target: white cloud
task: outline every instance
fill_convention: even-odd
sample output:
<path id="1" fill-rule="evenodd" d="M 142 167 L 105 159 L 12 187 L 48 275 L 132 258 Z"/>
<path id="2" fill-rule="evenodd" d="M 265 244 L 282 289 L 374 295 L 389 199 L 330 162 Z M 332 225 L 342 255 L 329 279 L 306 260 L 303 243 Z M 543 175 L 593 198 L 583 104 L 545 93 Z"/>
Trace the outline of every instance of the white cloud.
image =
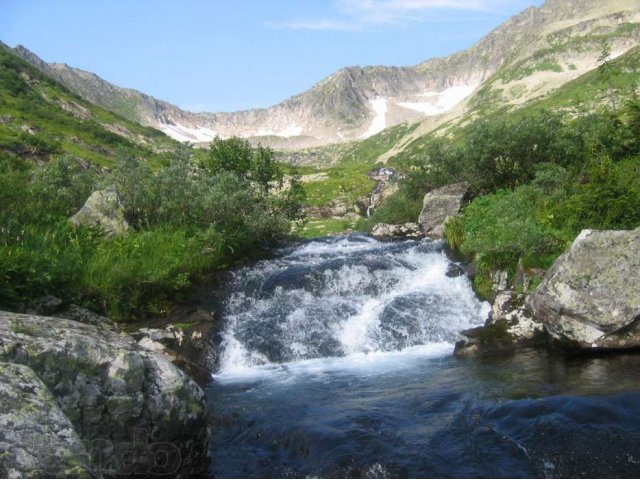
<path id="1" fill-rule="evenodd" d="M 272 28 L 280 29 L 303 30 L 310 30 L 321 31 L 325 30 L 344 31 L 360 31 L 364 27 L 355 23 L 351 23 L 343 21 L 323 20 L 316 21 L 294 21 L 272 22 L 268 22 L 266 25 Z"/>
<path id="2" fill-rule="evenodd" d="M 275 28 L 282 28 L 298 30 L 317 30 L 360 31 L 379 26 L 388 25 L 394 25 L 401 26 L 411 22 L 422 22 L 430 20 L 427 13 L 442 9 L 493 12 L 500 12 L 503 7 L 515 3 L 521 3 L 523 7 L 527 6 L 527 2 L 522 0 L 472 0 L 336 0 L 334 4 L 334 18 L 330 19 L 301 20 L 277 22 L 273 22 L 266 25 Z"/>

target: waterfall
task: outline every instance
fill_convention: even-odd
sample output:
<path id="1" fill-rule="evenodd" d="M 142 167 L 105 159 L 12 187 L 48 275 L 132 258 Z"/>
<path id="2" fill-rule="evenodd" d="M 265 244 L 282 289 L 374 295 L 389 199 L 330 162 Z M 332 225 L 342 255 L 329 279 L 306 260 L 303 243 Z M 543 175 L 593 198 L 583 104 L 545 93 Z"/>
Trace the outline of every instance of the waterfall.
<path id="1" fill-rule="evenodd" d="M 443 355 L 451 353 L 459 331 L 482 324 L 488 314 L 488 305 L 477 300 L 466 277 L 449 278 L 446 273 L 450 262 L 442 250 L 442 243 L 428 240 L 382 243 L 364 235 L 351 235 L 345 237 L 318 239 L 283 251 L 276 257 L 236 271 L 230 285 L 230 292 L 225 307 L 219 368 L 216 377 L 220 380 L 246 375 L 266 375 L 299 369 L 350 368 L 395 361 L 417 355 Z"/>

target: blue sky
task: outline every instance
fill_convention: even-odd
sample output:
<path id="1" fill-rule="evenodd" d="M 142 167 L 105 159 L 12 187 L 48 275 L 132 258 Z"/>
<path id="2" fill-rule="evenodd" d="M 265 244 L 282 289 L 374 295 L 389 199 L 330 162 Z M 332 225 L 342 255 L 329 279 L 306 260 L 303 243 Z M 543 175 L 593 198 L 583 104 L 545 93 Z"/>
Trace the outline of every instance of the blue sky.
<path id="1" fill-rule="evenodd" d="M 227 111 L 269 106 L 304 90 L 341 67 L 355 65 L 412 65 L 432 57 L 445 55 L 466 48 L 511 16 L 531 5 L 541 5 L 541 0 L 182 0 L 0 0 L 0 39 L 11 46 L 22 44 L 47 61 L 61 62 L 93 72 L 118 85 L 133 88 L 188 109 L 200 111 Z"/>

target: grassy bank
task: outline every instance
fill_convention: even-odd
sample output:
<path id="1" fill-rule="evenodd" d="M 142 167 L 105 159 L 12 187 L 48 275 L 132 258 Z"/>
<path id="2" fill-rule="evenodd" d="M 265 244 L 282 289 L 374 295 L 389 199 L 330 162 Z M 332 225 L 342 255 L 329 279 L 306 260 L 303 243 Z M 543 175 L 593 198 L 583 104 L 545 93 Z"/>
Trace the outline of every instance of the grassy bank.
<path id="1" fill-rule="evenodd" d="M 286 191 L 278 188 L 284 177 L 267 149 L 251 149 L 245 141 L 233 139 L 214 143 L 200 162 L 195 162 L 190 149 L 178 150 L 171 159 L 156 167 L 123 153 L 109 172 L 67 155 L 58 156 L 42 167 L 30 160 L 13 159 L 2 162 L 0 173 L 0 308 L 17 309 L 27 306 L 41 295 L 49 294 L 93 308 L 120 320 L 151 314 L 166 314 L 171 304 L 202 274 L 213 269 L 225 268 L 237 260 L 258 255 L 270 245 L 288 238 L 292 223 L 300 219 L 301 192 L 295 180 Z M 97 228 L 72 226 L 67 219 L 80 208 L 91 191 L 114 186 L 124 206 L 123 213 L 131 228 L 125 235 L 109 237 Z"/>

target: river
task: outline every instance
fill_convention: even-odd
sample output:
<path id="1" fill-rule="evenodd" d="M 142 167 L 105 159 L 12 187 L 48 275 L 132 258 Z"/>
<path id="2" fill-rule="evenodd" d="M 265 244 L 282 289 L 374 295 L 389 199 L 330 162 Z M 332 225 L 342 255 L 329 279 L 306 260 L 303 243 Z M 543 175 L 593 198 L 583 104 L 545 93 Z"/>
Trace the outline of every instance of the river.
<path id="1" fill-rule="evenodd" d="M 207 394 L 212 416 L 211 475 L 217 477 L 618 477 L 640 476 L 640 356 L 620 355 L 596 358 L 565 358 L 539 350 L 527 350 L 511 355 L 481 359 L 457 359 L 451 355 L 458 332 L 484 323 L 490 307 L 476 298 L 466 276 L 448 277 L 450 262 L 438 241 L 379 242 L 363 234 L 343 237 L 317 239 L 282 249 L 272 258 L 234 271 L 223 290 L 220 355 Z"/>

